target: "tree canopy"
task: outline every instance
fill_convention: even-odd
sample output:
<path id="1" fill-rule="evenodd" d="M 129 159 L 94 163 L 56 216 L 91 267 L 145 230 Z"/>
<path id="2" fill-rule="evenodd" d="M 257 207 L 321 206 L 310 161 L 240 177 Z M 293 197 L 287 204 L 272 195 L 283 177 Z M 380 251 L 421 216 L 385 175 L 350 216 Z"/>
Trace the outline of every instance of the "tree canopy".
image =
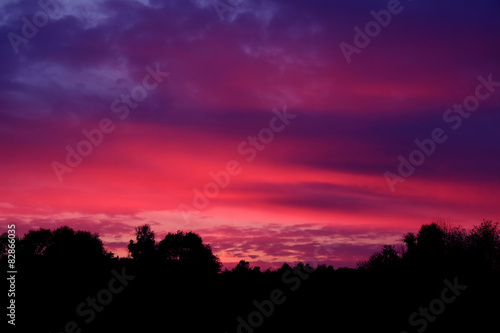
<path id="1" fill-rule="evenodd" d="M 407 249 L 399 254 L 393 245 L 385 245 L 381 251 L 373 254 L 368 260 L 360 262 L 358 266 L 367 269 L 375 269 L 402 264 L 415 267 L 451 265 L 465 267 L 474 267 L 478 269 L 498 270 L 500 261 L 500 230 L 499 223 L 484 219 L 480 226 L 476 226 L 468 232 L 460 226 L 451 226 L 445 223 L 434 223 L 422 225 L 417 235 L 410 233 L 404 234 L 402 239 Z"/>
<path id="2" fill-rule="evenodd" d="M 157 262 L 159 264 L 166 264 L 191 270 L 195 269 L 199 271 L 216 273 L 220 271 L 222 265 L 219 259 L 214 255 L 210 245 L 204 245 L 202 239 L 197 233 L 178 231 L 175 233 L 169 233 L 158 243 L 155 242 L 155 234 L 147 223 L 146 224 L 135 228 L 136 234 L 136 240 L 130 240 L 128 247 L 131 257 L 136 260 Z"/>

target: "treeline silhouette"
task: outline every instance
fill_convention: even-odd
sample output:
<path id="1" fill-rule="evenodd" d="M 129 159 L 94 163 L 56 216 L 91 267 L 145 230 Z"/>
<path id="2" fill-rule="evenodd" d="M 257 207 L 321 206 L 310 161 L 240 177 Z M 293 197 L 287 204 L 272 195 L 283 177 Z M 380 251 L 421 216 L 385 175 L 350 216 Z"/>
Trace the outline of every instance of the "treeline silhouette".
<path id="1" fill-rule="evenodd" d="M 158 243 L 150 225 L 136 227 L 136 239 L 129 242 L 129 258 L 120 258 L 107 251 L 97 234 L 86 231 L 76 231 L 66 226 L 53 230 L 45 229 L 31 230 L 16 241 L 16 330 L 24 332 L 31 330 L 38 332 L 141 332 L 153 331 L 170 332 L 317 332 L 321 331 L 358 332 L 483 332 L 498 331 L 500 284 L 500 227 L 498 222 L 484 221 L 470 230 L 441 223 L 424 224 L 418 232 L 403 234 L 401 247 L 386 245 L 366 260 L 359 262 L 357 268 L 336 268 L 322 264 L 312 268 L 307 262 L 291 266 L 285 263 L 279 269 L 262 271 L 243 260 L 232 270 L 221 270 L 222 264 L 209 245 L 204 244 L 200 236 L 192 232 L 169 233 Z M 7 238 L 5 233 L 0 239 L 0 259 L 3 273 L 7 270 Z"/>

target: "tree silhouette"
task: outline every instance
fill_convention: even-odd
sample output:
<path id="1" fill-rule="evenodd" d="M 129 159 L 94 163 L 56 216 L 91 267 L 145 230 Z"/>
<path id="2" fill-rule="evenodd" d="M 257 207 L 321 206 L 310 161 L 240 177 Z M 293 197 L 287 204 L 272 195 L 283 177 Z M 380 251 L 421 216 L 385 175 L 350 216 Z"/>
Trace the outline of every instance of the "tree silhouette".
<path id="1" fill-rule="evenodd" d="M 231 270 L 233 273 L 243 275 L 248 274 L 251 270 L 249 264 L 250 266 L 250 263 L 244 260 L 240 260 L 238 264 Z"/>
<path id="2" fill-rule="evenodd" d="M 57 229 L 52 232 L 49 245 L 45 250 L 47 256 L 57 258 L 70 258 L 74 261 L 79 260 L 91 261 L 105 258 L 110 256 L 104 248 L 103 244 L 99 237 L 96 233 L 93 234 L 87 231 L 76 231 L 66 226 Z"/>
<path id="3" fill-rule="evenodd" d="M 150 224 L 145 224 L 135 228 L 136 236 L 136 241 L 130 240 L 129 242 L 128 249 L 133 259 L 140 260 L 147 259 L 151 259 L 155 256 L 156 250 L 155 238 L 155 234 L 152 230 Z"/>
<path id="4" fill-rule="evenodd" d="M 41 256 L 46 252 L 47 248 L 53 244 L 52 238 L 53 234 L 50 229 L 45 229 L 41 228 L 37 230 L 31 230 L 26 234 L 25 234 L 21 243 L 21 251 L 29 255 L 37 256 Z"/>
<path id="5" fill-rule="evenodd" d="M 430 224 L 422 226 L 417 236 L 417 245 L 419 252 L 423 254 L 429 258 L 434 258 L 438 256 L 442 256 L 444 254 L 445 244 L 445 238 L 446 234 L 442 227 L 436 223 L 432 223 Z"/>
<path id="6" fill-rule="evenodd" d="M 397 263 L 401 258 L 393 245 L 384 245 L 382 251 L 373 254 L 369 259 L 365 261 L 361 261 L 358 265 L 358 267 L 363 267 L 366 269 L 378 269 L 391 266 Z"/>
<path id="7" fill-rule="evenodd" d="M 180 264 L 185 267 L 195 268 L 205 272 L 216 273 L 220 271 L 222 265 L 219 259 L 214 255 L 210 246 L 203 244 L 202 238 L 195 233 L 191 232 L 186 233 L 179 230 L 175 234 L 169 232 L 162 241 L 159 242 L 158 247 L 158 254 L 161 260 L 163 260 L 171 264 L 174 263 Z"/>
<path id="8" fill-rule="evenodd" d="M 492 269 L 500 269 L 500 228 L 498 222 L 493 222 L 490 220 L 484 220 L 479 226 L 475 226 L 467 238 L 467 242 L 470 248 L 470 252 L 476 262 L 480 263 L 483 267 L 490 264 Z"/>
<path id="9" fill-rule="evenodd" d="M 417 237 L 416 237 L 414 233 L 409 232 L 403 236 L 403 242 L 406 244 L 407 248 L 407 253 L 411 255 L 412 254 L 413 254 L 416 248 Z"/>
<path id="10" fill-rule="evenodd" d="M 41 228 L 37 230 L 31 230 L 16 242 L 16 253 L 25 260 L 33 260 L 43 258 L 52 262 L 59 261 L 64 261 L 68 263 L 87 262 L 97 261 L 110 258 L 113 254 L 106 251 L 98 234 L 85 231 L 75 231 L 67 225 L 53 230 Z"/>

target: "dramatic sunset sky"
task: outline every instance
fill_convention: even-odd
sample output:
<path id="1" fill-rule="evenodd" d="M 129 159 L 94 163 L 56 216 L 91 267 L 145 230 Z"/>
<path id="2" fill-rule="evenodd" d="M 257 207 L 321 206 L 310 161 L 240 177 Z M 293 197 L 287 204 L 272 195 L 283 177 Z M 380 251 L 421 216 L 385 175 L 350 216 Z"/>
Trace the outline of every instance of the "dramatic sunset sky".
<path id="1" fill-rule="evenodd" d="M 242 258 L 264 268 L 316 257 L 320 263 L 352 267 L 385 244 L 399 244 L 403 232 L 417 231 L 420 225 L 440 219 L 468 228 L 484 219 L 500 220 L 500 2 L 496 0 L 463 1 L 451 0 L 356 1 L 322 0 L 87 0 L 35 1 L 3 0 L 0 5 L 0 219 L 4 225 L 15 222 L 20 235 L 32 228 L 56 228 L 63 225 L 99 233 L 107 248 L 120 256 L 127 256 L 126 244 L 134 237 L 134 226 L 150 223 L 160 241 L 168 231 L 196 231 L 229 268 Z M 407 159 L 417 147 L 413 141 L 429 139 L 436 128 L 446 138 L 409 177 L 390 186 L 384 174 L 398 175 L 399 155 Z M 373 23 L 369 42 L 359 37 L 357 50 L 354 35 L 375 17 L 369 12 L 387 10 L 388 4 L 395 13 L 379 32 Z M 211 175 L 224 173 L 229 163 L 232 172 L 227 187 L 215 186 Z M 466 101 L 478 110 L 460 115 L 452 106 Z M 340 47 L 351 44 L 347 58 Z M 88 142 L 84 133 L 90 133 L 96 146 Z M 208 196 L 201 200 L 199 195 L 208 189 Z M 288 113 L 284 121 L 274 117 Z M 67 160 L 68 148 L 74 155 Z"/>

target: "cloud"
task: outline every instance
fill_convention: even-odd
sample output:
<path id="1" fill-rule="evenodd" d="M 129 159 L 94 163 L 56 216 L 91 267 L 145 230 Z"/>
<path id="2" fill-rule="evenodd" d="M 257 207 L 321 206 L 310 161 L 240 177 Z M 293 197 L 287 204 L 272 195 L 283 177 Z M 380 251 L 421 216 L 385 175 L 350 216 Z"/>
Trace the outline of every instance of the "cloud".
<path id="1" fill-rule="evenodd" d="M 439 3 L 431 1 L 404 2 L 404 10 L 348 65 L 339 48 L 340 41 L 353 42 L 355 26 L 363 27 L 372 17 L 369 11 L 385 9 L 388 1 L 326 1 L 270 0 L 244 1 L 221 22 L 210 1 L 76 1 L 62 5 L 27 43 L 20 44 L 17 55 L 6 37 L 0 50 L 2 69 L 0 73 L 0 203 L 0 215 L 4 221 L 18 222 L 22 231 L 41 226 L 54 228 L 64 224 L 101 233 L 106 243 L 117 252 L 133 235 L 133 226 L 149 222 L 162 233 L 191 227 L 209 240 L 228 263 L 241 257 L 276 264 L 284 260 L 298 260 L 323 244 L 341 244 L 343 250 L 325 260 L 341 265 L 354 262 L 383 243 L 393 241 L 399 233 L 442 216 L 467 226 L 500 215 L 497 204 L 500 139 L 497 129 L 499 93 L 494 94 L 456 131 L 445 130 L 449 137 L 424 164 L 393 193 L 388 188 L 382 173 L 398 169 L 398 155 L 407 156 L 415 149 L 414 140 L 427 138 L 435 127 L 445 127 L 442 117 L 445 110 L 474 92 L 478 76 L 491 74 L 500 81 L 498 34 L 500 9 L 497 1 Z M 210 172 L 221 171 L 233 158 L 241 163 L 242 173 L 187 224 L 177 210 L 181 202 L 192 206 L 194 191 L 211 181 Z M 54 161 L 65 163 L 68 146 L 74 148 L 86 138 L 81 131 L 96 129 L 103 118 L 110 118 L 116 127 L 60 184 L 51 166 Z M 298 117 L 249 163 L 238 152 L 238 145 L 269 125 L 273 108 L 285 106 Z M 171 74 L 122 121 L 110 108 L 112 102 L 127 94 L 144 79 L 146 66 L 158 67 Z M 31 20 L 40 7 L 33 1 L 4 1 L 0 6 L 0 34 L 22 33 L 22 15 Z"/>

